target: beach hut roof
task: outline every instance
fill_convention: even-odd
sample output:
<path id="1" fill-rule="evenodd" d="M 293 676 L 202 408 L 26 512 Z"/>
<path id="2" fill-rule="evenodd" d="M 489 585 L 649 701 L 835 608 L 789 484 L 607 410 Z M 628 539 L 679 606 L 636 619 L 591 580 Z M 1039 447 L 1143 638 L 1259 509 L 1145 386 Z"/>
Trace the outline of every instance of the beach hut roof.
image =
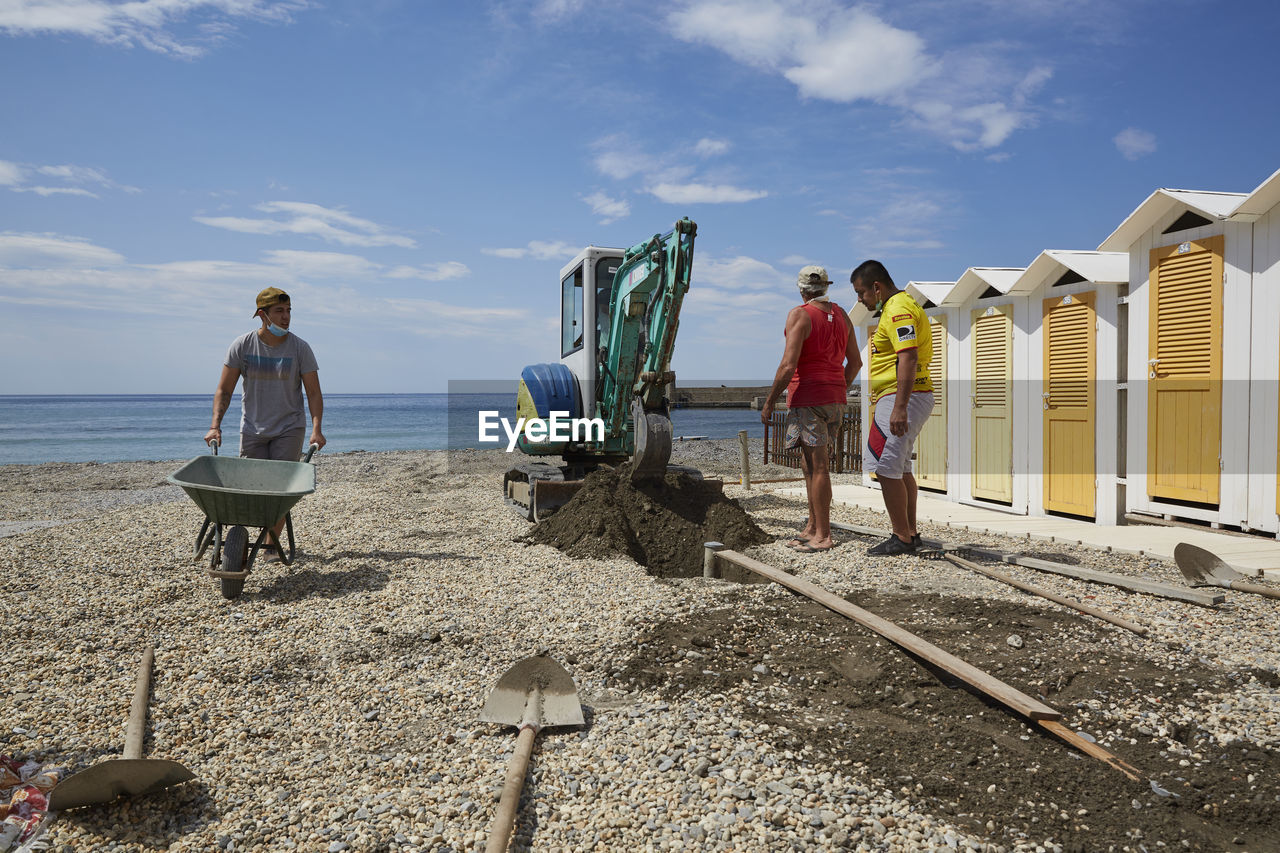
<path id="1" fill-rule="evenodd" d="M 1185 208 L 1212 221 L 1227 219 L 1248 196 L 1243 193 L 1211 192 L 1161 188 L 1156 190 L 1099 245 L 1099 251 L 1127 251 L 1141 234 L 1179 209 Z"/>
<path id="2" fill-rule="evenodd" d="M 1123 283 L 1128 281 L 1128 254 L 1124 252 L 1075 251 L 1067 250 L 1046 250 L 1039 255 L 1018 279 L 1011 292 L 1030 293 L 1048 283 L 1055 282 L 1068 273 L 1073 273 L 1082 280 L 1097 283 Z"/>
<path id="3" fill-rule="evenodd" d="M 1273 174 L 1241 202 L 1229 217 L 1233 220 L 1252 222 L 1260 218 L 1280 203 L 1280 170 Z"/>
<path id="4" fill-rule="evenodd" d="M 925 282 L 909 281 L 904 290 L 923 307 L 926 301 L 930 302 L 935 306 L 940 306 L 948 292 L 955 286 L 955 282 L 939 282 L 931 281 Z M 871 317 L 871 312 L 860 303 L 856 303 L 847 313 L 854 327 L 865 325 Z"/>
<path id="5" fill-rule="evenodd" d="M 948 293 L 941 304 L 948 306 L 963 305 L 975 298 L 979 298 L 990 288 L 1001 294 L 1009 293 L 1025 269 L 1021 268 L 989 267 L 969 267 Z"/>
<path id="6" fill-rule="evenodd" d="M 921 281 L 912 281 L 907 284 L 906 291 L 923 307 L 927 302 L 939 307 L 947 295 L 955 286 L 957 282 Z"/>

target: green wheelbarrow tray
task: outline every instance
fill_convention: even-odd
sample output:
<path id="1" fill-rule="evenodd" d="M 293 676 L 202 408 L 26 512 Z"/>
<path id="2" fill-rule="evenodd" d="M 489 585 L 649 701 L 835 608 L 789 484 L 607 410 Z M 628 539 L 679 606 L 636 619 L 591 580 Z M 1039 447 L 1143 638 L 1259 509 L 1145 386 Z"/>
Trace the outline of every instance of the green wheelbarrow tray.
<path id="1" fill-rule="evenodd" d="M 223 596 L 230 599 L 238 596 L 260 550 L 267 541 L 270 530 L 283 519 L 288 548 L 279 541 L 278 558 L 285 565 L 292 564 L 295 552 L 294 532 L 290 511 L 300 499 L 316 490 L 315 468 L 309 461 L 318 446 L 311 444 L 302 462 L 266 460 L 216 456 L 217 444 L 211 442 L 214 455 L 194 457 L 166 479 L 182 488 L 206 515 L 195 541 L 194 558 L 198 561 L 212 545 L 213 550 L 208 575 L 221 581 Z M 256 541 L 250 544 L 247 528 L 261 528 Z M 227 528 L 224 550 L 223 528 Z"/>
<path id="2" fill-rule="evenodd" d="M 301 498 L 316 491 L 315 466 L 310 463 L 251 459 L 226 456 L 203 455 L 193 458 L 168 477 L 168 481 L 182 488 L 214 524 L 254 527 L 270 527 L 285 516 Z"/>

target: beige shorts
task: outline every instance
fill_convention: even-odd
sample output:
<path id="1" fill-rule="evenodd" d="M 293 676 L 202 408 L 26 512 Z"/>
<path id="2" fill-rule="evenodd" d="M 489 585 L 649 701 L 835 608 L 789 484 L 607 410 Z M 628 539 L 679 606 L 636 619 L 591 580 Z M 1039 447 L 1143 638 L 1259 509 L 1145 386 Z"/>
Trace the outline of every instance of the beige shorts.
<path id="1" fill-rule="evenodd" d="M 298 429 L 279 436 L 267 437 L 241 434 L 239 456 L 247 458 L 296 462 L 301 460 L 305 429 Z"/>
<path id="2" fill-rule="evenodd" d="M 844 406 L 835 404 L 818 406 L 790 408 L 787 412 L 784 424 L 785 447 L 789 450 L 802 446 L 817 447 L 835 444 L 840 427 Z"/>

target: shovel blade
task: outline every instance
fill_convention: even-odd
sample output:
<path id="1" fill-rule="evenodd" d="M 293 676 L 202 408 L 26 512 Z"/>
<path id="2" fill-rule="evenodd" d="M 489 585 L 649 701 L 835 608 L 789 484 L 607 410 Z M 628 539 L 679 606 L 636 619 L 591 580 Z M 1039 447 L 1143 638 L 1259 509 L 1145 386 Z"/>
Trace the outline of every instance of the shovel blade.
<path id="1" fill-rule="evenodd" d="M 571 726 L 585 724 L 574 680 L 563 667 L 551 658 L 543 656 L 532 656 L 517 662 L 500 679 L 488 696 L 480 717 L 481 721 L 517 726 L 526 720 L 526 709 L 531 710 L 539 728 L 554 726 Z M 530 702 L 536 703 L 536 707 L 528 708 Z"/>
<path id="2" fill-rule="evenodd" d="M 1215 580 L 1228 582 L 1244 579 L 1244 575 L 1234 570 L 1213 553 L 1205 549 L 1183 542 L 1175 546 L 1174 555 L 1176 564 L 1187 580 L 1193 585 L 1212 584 Z"/>
<path id="3" fill-rule="evenodd" d="M 121 796 L 142 796 L 195 778 L 193 773 L 177 762 L 160 759 L 116 759 L 102 762 L 62 780 L 50 793 L 49 810 L 54 811 L 110 802 Z"/>

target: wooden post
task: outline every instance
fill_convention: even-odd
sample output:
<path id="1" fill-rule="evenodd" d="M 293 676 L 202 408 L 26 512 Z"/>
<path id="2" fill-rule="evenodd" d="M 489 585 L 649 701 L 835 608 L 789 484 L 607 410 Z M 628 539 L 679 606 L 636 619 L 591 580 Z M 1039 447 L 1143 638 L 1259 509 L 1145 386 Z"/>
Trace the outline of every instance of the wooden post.
<path id="1" fill-rule="evenodd" d="M 706 579 L 714 579 L 718 577 L 717 566 L 717 552 L 725 550 L 727 546 L 715 541 L 704 542 L 704 553 L 703 576 Z"/>
<path id="2" fill-rule="evenodd" d="M 749 491 L 751 487 L 749 455 L 749 444 L 748 431 L 744 429 L 738 432 L 738 436 L 741 446 L 741 469 L 742 473 L 741 480 L 742 486 Z"/>

